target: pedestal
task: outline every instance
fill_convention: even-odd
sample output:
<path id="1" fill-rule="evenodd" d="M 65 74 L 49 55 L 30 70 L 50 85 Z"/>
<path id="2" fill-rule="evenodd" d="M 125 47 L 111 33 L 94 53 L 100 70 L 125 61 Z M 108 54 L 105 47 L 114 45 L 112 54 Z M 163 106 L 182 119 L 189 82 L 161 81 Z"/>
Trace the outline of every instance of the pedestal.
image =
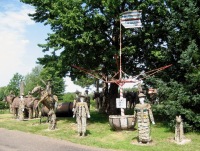
<path id="1" fill-rule="evenodd" d="M 122 115 L 124 116 L 118 115 L 110 115 L 109 118 L 109 123 L 112 129 L 115 130 L 126 130 L 133 129 L 134 127 L 134 125 L 132 125 L 133 117 L 133 115 Z"/>

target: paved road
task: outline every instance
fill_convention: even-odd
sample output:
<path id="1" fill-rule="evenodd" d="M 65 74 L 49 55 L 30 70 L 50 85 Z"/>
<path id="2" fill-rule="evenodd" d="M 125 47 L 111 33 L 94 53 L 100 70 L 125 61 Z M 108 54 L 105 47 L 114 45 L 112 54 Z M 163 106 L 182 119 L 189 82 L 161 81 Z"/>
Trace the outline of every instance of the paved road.
<path id="1" fill-rule="evenodd" d="M 55 139 L 47 137 L 34 134 L 27 133 L 18 131 L 11 130 L 7 130 L 2 128 L 0 128 L 0 151 L 112 151 L 99 148 L 95 148 L 77 144 L 72 143 L 67 141 Z"/>

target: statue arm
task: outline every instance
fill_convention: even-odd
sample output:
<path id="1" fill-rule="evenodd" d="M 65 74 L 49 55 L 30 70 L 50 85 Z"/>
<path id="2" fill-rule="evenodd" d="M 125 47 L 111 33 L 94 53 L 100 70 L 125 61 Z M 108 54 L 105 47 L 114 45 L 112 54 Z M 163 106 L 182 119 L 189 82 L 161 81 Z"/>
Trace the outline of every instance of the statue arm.
<path id="1" fill-rule="evenodd" d="M 76 115 L 77 109 L 77 104 L 75 108 L 72 109 L 74 109 L 73 112 L 73 117 L 77 116 Z"/>
<path id="2" fill-rule="evenodd" d="M 154 124 L 155 124 L 154 118 L 153 115 L 151 108 L 151 107 L 150 105 L 149 112 L 150 119 L 153 125 Z"/>
<path id="3" fill-rule="evenodd" d="M 85 103 L 85 106 L 87 117 L 90 118 L 90 114 L 87 103 Z"/>
<path id="4" fill-rule="evenodd" d="M 137 112 L 134 108 L 133 120 L 132 121 L 132 125 L 134 125 L 136 123 L 137 119 Z"/>

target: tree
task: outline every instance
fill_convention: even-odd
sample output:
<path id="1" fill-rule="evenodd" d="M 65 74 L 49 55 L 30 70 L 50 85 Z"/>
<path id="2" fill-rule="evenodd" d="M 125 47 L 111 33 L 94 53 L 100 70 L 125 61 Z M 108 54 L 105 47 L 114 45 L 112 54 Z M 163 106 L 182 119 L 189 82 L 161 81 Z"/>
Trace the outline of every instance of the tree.
<path id="1" fill-rule="evenodd" d="M 52 61 L 57 61 L 57 68 L 62 76 L 69 74 L 73 81 L 83 76 L 88 77 L 88 75 L 76 69 L 72 68 L 72 65 L 76 65 L 89 70 L 97 71 L 101 75 L 110 76 L 112 77 L 118 70 L 114 56 L 118 55 L 119 51 L 120 33 L 119 27 L 120 23 L 119 19 L 122 12 L 135 9 L 143 9 L 145 15 L 143 15 L 146 29 L 150 30 L 148 34 L 145 34 L 146 30 L 136 30 L 132 29 L 128 30 L 122 29 L 123 37 L 123 41 L 122 46 L 124 46 L 122 50 L 123 52 L 122 61 L 123 68 L 125 72 L 131 75 L 137 74 L 145 68 L 149 66 L 145 64 L 149 62 L 144 59 L 150 55 L 149 51 L 144 51 L 149 48 L 153 49 L 155 44 L 153 40 L 158 40 L 160 36 L 152 37 L 155 39 L 151 39 L 151 33 L 155 33 L 152 29 L 152 22 L 153 22 L 147 13 L 151 13 L 153 9 L 155 11 L 151 14 L 155 14 L 165 15 L 164 3 L 156 1 L 123 1 L 119 0 L 95 1 L 82 1 L 80 0 L 76 1 L 72 0 L 66 1 L 62 0 L 56 1 L 50 0 L 46 0 L 42 2 L 29 0 L 22 0 L 22 2 L 32 5 L 36 8 L 36 12 L 29 15 L 37 22 L 42 22 L 46 25 L 50 25 L 53 33 L 49 34 L 46 44 L 40 44 L 44 52 L 53 49 L 52 55 L 47 55 L 38 59 L 41 64 L 46 66 L 50 65 Z M 112 114 L 116 114 L 115 105 L 115 99 L 118 95 L 118 87 L 116 84 L 112 83 L 109 89 L 109 100 Z M 61 50 L 60 56 L 56 56 L 55 53 L 57 50 Z M 159 9 L 164 11 L 159 12 L 154 6 L 159 5 Z M 160 23 L 159 16 L 156 26 Z M 150 7 L 147 5 L 153 5 Z"/>
<path id="2" fill-rule="evenodd" d="M 26 85 L 25 90 L 25 94 L 28 94 L 29 90 L 31 92 L 33 88 L 37 85 L 41 85 L 42 87 L 46 88 L 46 85 L 43 83 L 47 83 L 47 80 L 50 79 L 52 80 L 53 90 L 53 94 L 58 96 L 59 99 L 61 99 L 63 95 L 65 88 L 64 82 L 63 78 L 59 77 L 57 73 L 54 68 L 50 68 L 48 67 L 44 68 L 40 65 L 39 65 L 34 68 L 33 68 L 31 73 L 27 74 L 24 79 Z"/>
<path id="3" fill-rule="evenodd" d="M 6 87 L 0 87 L 0 101 L 2 101 L 6 95 Z"/>
<path id="4" fill-rule="evenodd" d="M 199 17 L 200 11 L 199 7 L 200 3 L 196 1 L 192 0 L 187 0 L 183 2 L 177 0 L 173 1 L 167 1 L 167 5 L 169 8 L 169 14 L 165 23 L 164 27 L 168 30 L 166 42 L 167 46 L 167 51 L 171 54 L 169 58 L 173 64 L 173 70 L 167 74 L 172 79 L 166 84 L 158 82 L 160 86 L 160 91 L 162 95 L 164 102 L 165 106 L 163 106 L 162 113 L 170 123 L 172 125 L 172 120 L 175 115 L 181 115 L 184 120 L 184 126 L 187 131 L 195 130 L 199 130 L 200 126 L 200 95 L 199 97 L 200 90 L 198 85 L 199 81 L 199 76 L 200 54 L 199 56 L 200 50 L 199 38 L 200 22 Z"/>
<path id="5" fill-rule="evenodd" d="M 200 102 L 198 82 L 199 80 L 199 34 L 200 29 L 199 10 L 200 2 L 193 0 L 187 0 L 183 2 L 178 0 L 143 0 L 139 1 L 125 0 L 97 0 L 93 1 L 89 0 L 67 0 L 46 0 L 42 2 L 30 0 L 22 0 L 22 2 L 32 5 L 36 8 L 36 12 L 29 15 L 37 22 L 41 22 L 52 27 L 52 33 L 48 35 L 46 43 L 40 45 L 44 51 L 53 51 L 52 55 L 48 55 L 38 59 L 41 64 L 47 66 L 52 66 L 50 62 L 54 61 L 58 62 L 56 68 L 60 75 L 64 76 L 68 73 L 73 80 L 76 80 L 83 76 L 88 77 L 88 75 L 72 67 L 73 64 L 106 76 L 113 76 L 118 70 L 116 66 L 116 61 L 113 56 L 118 55 L 120 38 L 119 22 L 120 14 L 125 11 L 132 10 L 142 10 L 142 17 L 143 29 L 126 29 L 122 28 L 122 70 L 129 75 L 136 75 L 143 71 L 147 71 L 169 64 L 174 64 L 171 68 L 156 74 L 155 77 L 159 78 L 156 82 L 150 81 L 150 84 L 160 86 L 160 89 L 172 89 L 177 88 L 175 93 L 173 90 L 170 94 L 173 100 L 163 96 L 165 104 L 170 107 L 176 102 L 181 108 L 179 113 L 183 115 L 184 120 L 189 121 L 188 124 L 198 130 L 200 124 L 198 123 L 199 115 L 198 107 Z M 115 106 L 115 98 L 117 97 L 118 87 L 116 84 L 111 84 L 109 91 L 111 110 L 112 115 L 116 113 Z M 190 118 L 193 113 L 197 114 L 197 118 Z M 57 50 L 61 51 L 59 55 L 54 55 Z M 164 85 L 159 85 L 159 80 L 163 81 Z M 173 116 L 170 116 L 170 121 L 172 121 Z M 185 91 L 188 97 L 184 97 Z M 177 91 L 179 94 L 177 97 Z"/>
<path id="6" fill-rule="evenodd" d="M 20 93 L 20 89 L 19 85 L 22 80 L 23 82 L 23 79 L 24 77 L 18 73 L 14 74 L 14 75 L 12 79 L 11 79 L 7 87 L 7 93 L 13 91 L 13 93 L 17 96 L 21 95 L 18 93 Z"/>
<path id="7" fill-rule="evenodd" d="M 37 85 L 41 84 L 40 78 L 40 74 L 43 69 L 44 68 L 40 65 L 39 65 L 35 67 L 34 67 L 30 73 L 26 74 L 24 78 L 25 86 L 25 92 L 23 93 L 28 94 L 28 92 L 31 92 L 33 88 Z"/>
<path id="8" fill-rule="evenodd" d="M 47 67 L 43 68 L 43 69 L 40 74 L 40 83 L 41 81 L 41 80 L 47 84 L 47 80 L 52 80 L 51 84 L 53 85 L 52 89 L 53 93 L 52 91 L 53 94 L 58 96 L 59 100 L 62 99 L 63 94 L 65 89 L 65 84 L 64 80 L 60 75 L 59 77 L 59 72 L 55 69 L 57 68 L 50 67 Z M 47 86 L 43 84 L 45 83 L 40 84 L 45 87 Z"/>
<path id="9" fill-rule="evenodd" d="M 77 1 L 71 0 L 67 1 L 61 0 L 56 1 L 50 0 L 46 0 L 42 2 L 29 0 L 22 0 L 22 2 L 32 5 L 36 8 L 36 12 L 29 15 L 37 22 L 41 22 L 46 25 L 50 25 L 53 33 L 49 34 L 46 44 L 40 44 L 44 51 L 53 51 L 52 55 L 46 55 L 42 58 L 38 59 L 41 64 L 49 67 L 53 61 L 57 61 L 57 69 L 62 76 L 69 74 L 72 80 L 80 79 L 83 76 L 88 77 L 88 75 L 76 69 L 72 68 L 72 64 L 93 71 L 97 71 L 100 75 L 104 75 L 107 77 L 112 77 L 118 70 L 114 56 L 119 55 L 120 31 L 119 29 L 120 25 L 119 17 L 122 12 L 135 9 L 138 10 L 142 9 L 143 15 L 144 29 L 131 29 L 127 30 L 122 27 L 122 47 L 123 45 L 122 65 L 124 72 L 130 75 L 135 75 L 139 73 L 143 70 L 147 70 L 157 66 L 166 63 L 167 60 L 158 57 L 164 55 L 159 50 L 164 42 L 165 38 L 166 29 L 162 29 L 167 11 L 164 1 L 161 2 L 157 1 L 123 1 L 119 0 L 95 1 L 83 1 L 79 0 Z M 118 95 L 118 85 L 112 83 L 109 89 L 109 98 L 111 110 L 111 114 L 116 114 L 115 105 L 115 99 Z M 54 55 L 57 50 L 61 50 L 60 55 Z M 148 63 L 153 60 L 155 60 L 153 65 Z M 161 59 L 162 59 L 162 64 L 160 62 Z"/>

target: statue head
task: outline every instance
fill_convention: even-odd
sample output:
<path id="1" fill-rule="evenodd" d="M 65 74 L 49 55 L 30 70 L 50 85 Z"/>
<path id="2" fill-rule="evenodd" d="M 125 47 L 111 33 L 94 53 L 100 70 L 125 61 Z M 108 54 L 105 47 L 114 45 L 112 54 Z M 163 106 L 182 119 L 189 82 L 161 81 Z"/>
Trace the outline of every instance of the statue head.
<path id="1" fill-rule="evenodd" d="M 147 96 L 142 93 L 141 93 L 138 95 L 140 103 L 143 104 L 144 104 L 144 101 L 146 97 Z"/>
<path id="2" fill-rule="evenodd" d="M 85 97 L 86 97 L 84 92 L 83 92 L 79 95 L 80 99 L 80 102 L 84 102 L 85 101 Z"/>
<path id="3" fill-rule="evenodd" d="M 176 121 L 177 123 L 181 123 L 182 121 L 182 119 L 180 115 L 178 116 L 176 116 Z"/>
<path id="4" fill-rule="evenodd" d="M 76 89 L 75 94 L 79 94 L 81 93 L 77 90 Z"/>

